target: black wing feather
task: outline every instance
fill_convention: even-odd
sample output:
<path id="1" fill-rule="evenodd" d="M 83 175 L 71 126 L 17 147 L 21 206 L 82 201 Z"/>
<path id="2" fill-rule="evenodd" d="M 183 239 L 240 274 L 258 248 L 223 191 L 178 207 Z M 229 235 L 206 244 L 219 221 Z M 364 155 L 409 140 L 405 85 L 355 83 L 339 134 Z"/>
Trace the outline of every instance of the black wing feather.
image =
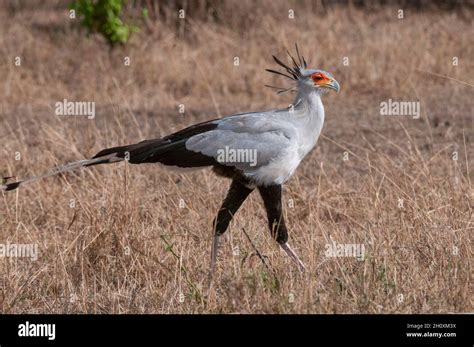
<path id="1" fill-rule="evenodd" d="M 206 155 L 186 149 L 186 141 L 192 136 L 212 130 L 216 128 L 217 124 L 211 121 L 194 125 L 162 138 L 150 140 L 146 140 L 136 144 L 114 147 L 102 150 L 93 157 L 93 159 L 102 157 L 107 155 L 114 154 L 119 158 L 126 158 L 131 164 L 152 163 L 161 163 L 165 165 L 183 167 L 183 168 L 209 166 L 216 164 L 215 159 Z"/>

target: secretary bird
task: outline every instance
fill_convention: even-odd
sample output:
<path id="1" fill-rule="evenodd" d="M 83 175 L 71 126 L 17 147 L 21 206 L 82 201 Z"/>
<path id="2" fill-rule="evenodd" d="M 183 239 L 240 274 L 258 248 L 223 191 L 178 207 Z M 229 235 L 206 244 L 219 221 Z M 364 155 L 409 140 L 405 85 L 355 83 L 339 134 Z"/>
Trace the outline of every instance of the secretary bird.
<path id="1" fill-rule="evenodd" d="M 182 168 L 193 168 L 212 167 L 214 173 L 232 180 L 227 194 L 213 222 L 214 233 L 211 252 L 210 277 L 214 273 L 220 237 L 225 233 L 231 220 L 242 204 L 254 189 L 258 189 L 266 210 L 271 235 L 281 247 L 297 265 L 300 271 L 304 272 L 305 266 L 288 243 L 288 233 L 283 216 L 282 207 L 282 185 L 292 176 L 302 160 L 316 146 L 324 121 L 324 110 L 320 95 L 330 89 L 339 92 L 339 84 L 330 73 L 322 70 L 308 69 L 306 61 L 295 46 L 298 62 L 287 50 L 292 66 L 286 64 L 273 55 L 275 62 L 286 71 L 266 70 L 272 73 L 285 77 L 293 81 L 290 88 L 269 87 L 278 89 L 279 94 L 290 91 L 296 91 L 295 101 L 289 108 L 260 112 L 241 113 L 193 125 L 163 138 L 147 140 L 134 144 L 104 149 L 88 160 L 81 160 L 61 166 L 43 175 L 8 184 L 4 178 L 1 188 L 6 191 L 14 190 L 24 183 L 80 168 L 125 160 L 132 164 L 157 163 Z M 242 160 L 234 155 L 221 156 L 224 149 L 228 152 L 232 150 L 242 153 L 256 153 L 255 160 Z"/>

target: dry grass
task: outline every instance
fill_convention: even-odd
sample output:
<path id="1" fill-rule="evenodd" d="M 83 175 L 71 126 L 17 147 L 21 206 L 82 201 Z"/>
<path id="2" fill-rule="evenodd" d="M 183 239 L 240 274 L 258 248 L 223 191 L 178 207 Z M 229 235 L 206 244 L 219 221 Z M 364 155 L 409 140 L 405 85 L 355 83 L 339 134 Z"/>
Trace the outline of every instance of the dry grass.
<path id="1" fill-rule="evenodd" d="M 474 192 L 472 171 L 474 147 L 473 86 L 416 71 L 429 71 L 474 83 L 473 14 L 405 11 L 405 20 L 396 19 L 396 7 L 367 12 L 351 8 L 335 8 L 322 15 L 295 8 L 296 20 L 287 19 L 288 6 L 281 2 L 269 2 L 247 13 L 248 2 L 240 2 L 232 18 L 249 13 L 244 27 L 189 20 L 184 29 L 158 23 L 133 38 L 130 45 L 110 51 L 97 36 L 87 39 L 61 8 L 41 7 L 9 13 L 0 9 L 0 99 L 1 173 L 21 177 L 42 173 L 56 164 L 86 158 L 105 147 L 159 136 L 199 121 L 236 112 L 286 106 L 292 99 L 277 96 L 262 84 L 282 82 L 263 71 L 272 65 L 271 54 L 283 55 L 283 48 L 298 43 L 312 65 L 331 71 L 341 83 L 342 93 L 325 96 L 326 122 L 320 142 L 285 188 L 286 214 L 291 242 L 310 270 L 302 276 L 270 238 L 259 196 L 254 194 L 234 220 L 222 246 L 214 287 L 208 292 L 206 282 L 210 252 L 211 222 L 229 183 L 206 170 L 188 173 L 171 172 L 154 165 L 130 166 L 123 163 L 48 179 L 0 196 L 0 242 L 38 243 L 41 257 L 35 262 L 28 259 L 0 259 L 0 312 L 184 313 L 193 312 L 401 313 L 472 312 L 472 245 Z M 421 118 L 379 116 L 379 102 L 389 99 L 421 101 Z M 96 101 L 96 118 L 55 116 L 53 104 L 62 99 Z M 325 246 L 331 239 L 340 243 L 364 243 L 367 258 L 325 258 Z M 261 262 L 244 234 L 243 227 L 267 259 L 274 275 Z M 21 68 L 12 65 L 16 55 L 24 59 Z M 131 67 L 123 66 L 123 56 L 131 57 Z M 186 114 L 178 113 L 178 104 L 185 104 Z M 459 66 L 452 66 L 452 56 L 459 56 Z M 240 57 L 240 67 L 233 66 L 233 57 Z M 343 161 L 343 152 L 349 152 L 349 161 Z M 21 160 L 15 160 L 15 152 L 21 152 Z M 347 55 L 350 66 L 341 64 Z M 455 150 L 459 160 L 451 159 Z"/>

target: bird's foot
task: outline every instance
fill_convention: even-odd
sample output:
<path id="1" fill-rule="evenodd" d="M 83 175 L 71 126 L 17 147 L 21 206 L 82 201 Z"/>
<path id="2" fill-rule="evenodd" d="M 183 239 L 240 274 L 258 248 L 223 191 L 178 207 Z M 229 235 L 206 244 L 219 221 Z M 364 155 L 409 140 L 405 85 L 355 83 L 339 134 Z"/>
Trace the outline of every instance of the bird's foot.
<path id="1" fill-rule="evenodd" d="M 304 273 L 306 269 L 304 264 L 293 250 L 288 243 L 283 243 L 285 244 L 280 244 L 281 247 L 296 264 L 301 272 Z"/>

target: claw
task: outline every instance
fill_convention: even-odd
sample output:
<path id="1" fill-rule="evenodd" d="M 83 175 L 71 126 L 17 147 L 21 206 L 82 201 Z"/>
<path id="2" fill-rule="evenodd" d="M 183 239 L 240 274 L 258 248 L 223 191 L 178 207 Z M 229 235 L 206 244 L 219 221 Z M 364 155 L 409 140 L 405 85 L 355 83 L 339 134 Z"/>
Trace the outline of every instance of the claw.
<path id="1" fill-rule="evenodd" d="M 306 269 L 304 264 L 303 263 L 299 258 L 295 252 L 293 250 L 288 243 L 283 243 L 285 244 L 280 244 L 281 247 L 296 264 L 301 272 L 304 273 Z"/>

